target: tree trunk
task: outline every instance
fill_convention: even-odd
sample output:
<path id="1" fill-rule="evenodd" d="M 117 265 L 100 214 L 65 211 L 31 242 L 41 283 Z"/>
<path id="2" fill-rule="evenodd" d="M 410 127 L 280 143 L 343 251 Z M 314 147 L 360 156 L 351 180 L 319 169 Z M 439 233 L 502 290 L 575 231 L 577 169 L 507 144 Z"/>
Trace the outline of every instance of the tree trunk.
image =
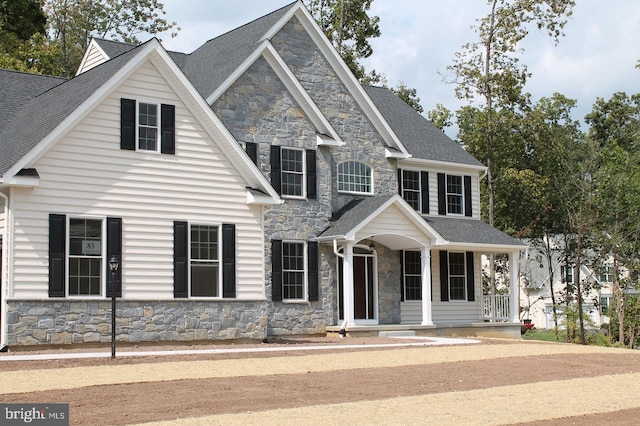
<path id="1" fill-rule="evenodd" d="M 557 342 L 559 342 L 559 330 L 558 323 L 557 304 L 554 287 L 554 279 L 553 258 L 551 250 L 550 240 L 550 236 L 546 235 L 544 238 L 545 242 L 546 254 L 545 252 L 549 274 L 549 288 L 551 296 L 553 317 L 554 327 L 554 331 L 555 337 Z"/>

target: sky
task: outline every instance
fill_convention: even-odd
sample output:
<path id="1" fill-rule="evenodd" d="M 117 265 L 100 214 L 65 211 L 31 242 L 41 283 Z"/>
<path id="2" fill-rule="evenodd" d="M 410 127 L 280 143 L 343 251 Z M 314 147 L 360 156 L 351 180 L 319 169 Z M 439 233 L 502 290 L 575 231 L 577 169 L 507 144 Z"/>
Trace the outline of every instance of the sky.
<path id="1" fill-rule="evenodd" d="M 614 92 L 640 93 L 640 69 L 634 68 L 640 56 L 640 0 L 576 0 L 577 4 L 564 29 L 565 35 L 556 46 L 546 34 L 533 29 L 522 46 L 524 50 L 520 58 L 532 74 L 526 87 L 534 102 L 557 92 L 577 101 L 574 118 L 581 121 L 591 110 L 597 98 L 609 99 Z M 456 99 L 453 86 L 444 82 L 442 77 L 464 43 L 477 40 L 472 27 L 480 17 L 487 16 L 489 9 L 485 0 L 374 0 L 368 15 L 380 17 L 381 37 L 370 40 L 374 54 L 361 62 L 368 71 L 374 69 L 385 76 L 389 86 L 396 87 L 401 83 L 415 89 L 425 112 L 440 104 L 454 111 L 466 103 Z M 288 4 L 293 0 L 162 0 L 167 20 L 176 22 L 181 29 L 176 38 L 160 34 L 166 49 L 189 53 L 205 42 Z M 456 127 L 446 130 L 449 136 L 455 139 Z"/>

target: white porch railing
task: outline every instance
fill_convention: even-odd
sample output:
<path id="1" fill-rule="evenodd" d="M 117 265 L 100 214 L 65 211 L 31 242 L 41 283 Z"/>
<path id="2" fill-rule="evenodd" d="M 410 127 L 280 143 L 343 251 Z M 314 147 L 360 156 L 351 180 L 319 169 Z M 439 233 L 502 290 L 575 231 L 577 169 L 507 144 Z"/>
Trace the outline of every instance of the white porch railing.
<path id="1" fill-rule="evenodd" d="M 483 295 L 483 319 L 491 321 L 509 321 L 511 317 L 510 314 L 510 310 L 509 295 Z"/>

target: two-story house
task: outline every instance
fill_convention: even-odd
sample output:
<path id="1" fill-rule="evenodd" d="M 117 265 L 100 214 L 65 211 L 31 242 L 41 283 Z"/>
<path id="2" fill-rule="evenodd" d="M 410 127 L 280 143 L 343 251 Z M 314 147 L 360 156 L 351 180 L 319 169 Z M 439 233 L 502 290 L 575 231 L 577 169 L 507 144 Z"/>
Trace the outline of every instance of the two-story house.
<path id="1" fill-rule="evenodd" d="M 426 334 L 519 336 L 517 285 L 509 294 L 507 322 L 489 322 L 482 290 L 480 254 L 507 252 L 513 265 L 525 245 L 480 221 L 479 182 L 486 168 L 386 88 L 363 87 L 352 75 L 300 0 L 209 41 L 189 54 L 167 52 L 155 38 L 139 46 L 93 39 L 75 78 L 67 80 L 0 70 L 0 207 L 2 259 L 0 314 L 1 346 L 110 342 L 111 292 L 118 294 L 116 337 L 124 342 L 265 339 L 270 336 L 316 334 L 335 331 L 351 334 L 407 329 Z M 515 267 L 510 282 L 518 282 Z"/>

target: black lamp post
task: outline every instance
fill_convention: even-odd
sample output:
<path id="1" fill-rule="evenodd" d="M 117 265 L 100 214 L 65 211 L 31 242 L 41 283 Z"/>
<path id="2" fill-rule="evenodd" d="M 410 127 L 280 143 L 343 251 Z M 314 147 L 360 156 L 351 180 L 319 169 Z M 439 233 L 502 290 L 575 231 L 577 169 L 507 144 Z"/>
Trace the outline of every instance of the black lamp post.
<path id="1" fill-rule="evenodd" d="M 115 358 L 116 354 L 116 292 L 117 272 L 119 268 L 120 262 L 117 256 L 113 256 L 109 259 L 108 263 L 111 276 L 111 286 L 112 308 L 112 313 L 111 318 L 112 322 L 111 331 L 111 359 Z"/>

